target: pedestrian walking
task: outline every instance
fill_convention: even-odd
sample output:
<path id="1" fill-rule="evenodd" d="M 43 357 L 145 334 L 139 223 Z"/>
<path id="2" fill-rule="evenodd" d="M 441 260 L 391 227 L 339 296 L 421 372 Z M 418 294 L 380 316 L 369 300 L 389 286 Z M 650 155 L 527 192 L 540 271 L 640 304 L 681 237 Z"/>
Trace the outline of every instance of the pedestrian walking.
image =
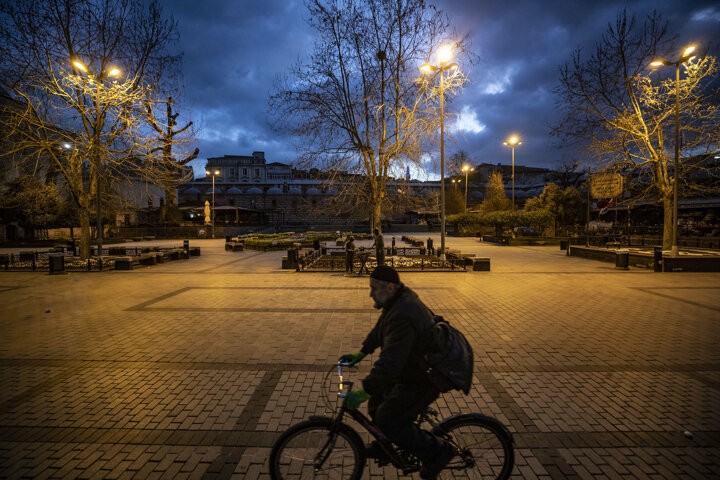
<path id="1" fill-rule="evenodd" d="M 345 247 L 346 262 L 345 266 L 346 274 L 353 274 L 353 267 L 355 251 L 354 237 L 352 235 L 348 235 L 346 239 L 344 247 Z"/>
<path id="2" fill-rule="evenodd" d="M 383 236 L 379 230 L 375 227 L 373 237 L 374 235 L 374 242 L 373 247 L 375 248 L 377 265 L 380 266 L 385 264 L 385 253 L 384 240 Z"/>

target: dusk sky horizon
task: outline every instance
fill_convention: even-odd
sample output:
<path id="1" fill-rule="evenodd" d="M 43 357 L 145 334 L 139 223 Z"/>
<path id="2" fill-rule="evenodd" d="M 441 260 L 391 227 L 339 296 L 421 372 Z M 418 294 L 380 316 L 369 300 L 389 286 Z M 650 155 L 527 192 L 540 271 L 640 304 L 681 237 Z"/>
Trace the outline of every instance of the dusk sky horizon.
<path id="1" fill-rule="evenodd" d="M 654 9 L 669 21 L 670 33 L 678 36 L 680 45 L 695 43 L 716 56 L 720 37 L 720 5 L 716 2 L 692 0 L 631 0 L 585 1 L 551 0 L 485 1 L 441 0 L 434 3 L 445 12 L 458 35 L 468 35 L 477 61 L 472 65 L 460 67 L 470 80 L 467 86 L 448 106 L 446 158 L 461 150 L 467 153 L 472 163 L 510 164 L 511 152 L 502 142 L 513 133 L 519 135 L 524 143 L 516 148 L 516 165 L 553 168 L 565 162 L 583 161 L 582 154 L 572 150 L 561 150 L 549 133 L 550 126 L 559 119 L 553 91 L 559 82 L 559 69 L 578 48 L 590 50 L 624 7 L 641 20 Z M 162 5 L 178 22 L 180 36 L 177 48 L 183 55 L 184 88 L 179 100 L 180 119 L 194 120 L 201 155 L 193 164 L 197 175 L 201 175 L 207 158 L 228 155 L 249 155 L 254 151 L 264 151 L 268 162 L 294 163 L 299 154 L 295 146 L 298 140 L 272 130 L 268 101 L 277 78 L 287 73 L 291 63 L 305 59 L 313 51 L 314 33 L 307 26 L 307 12 L 302 0 L 273 0 L 255 1 L 210 0 L 200 3 L 189 0 L 163 0 Z M 426 164 L 427 173 L 412 172 L 420 180 L 436 178 L 438 150 L 426 152 L 436 161 Z"/>

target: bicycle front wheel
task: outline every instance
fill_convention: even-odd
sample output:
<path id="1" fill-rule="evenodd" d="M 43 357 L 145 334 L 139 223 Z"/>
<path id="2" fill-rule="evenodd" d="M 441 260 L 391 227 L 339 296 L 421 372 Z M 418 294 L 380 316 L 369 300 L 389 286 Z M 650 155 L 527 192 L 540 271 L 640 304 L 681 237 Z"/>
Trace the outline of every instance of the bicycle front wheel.
<path id="1" fill-rule="evenodd" d="M 269 459 L 269 467 L 271 478 L 275 480 L 308 479 L 320 479 L 337 480 L 346 479 L 359 480 L 362 475 L 365 464 L 365 447 L 363 441 L 355 431 L 345 424 L 339 426 L 337 433 L 332 434 L 332 420 L 327 417 L 309 420 L 293 426 L 278 438 L 271 451 Z"/>
<path id="2" fill-rule="evenodd" d="M 491 479 L 504 480 L 510 477 L 514 462 L 514 448 L 512 436 L 503 424 L 493 418 L 477 414 L 468 414 L 452 417 L 445 420 L 435 429 L 435 433 L 446 438 L 454 444 L 458 450 L 458 454 L 440 474 L 438 478 L 447 479 L 461 478 L 466 479 Z"/>

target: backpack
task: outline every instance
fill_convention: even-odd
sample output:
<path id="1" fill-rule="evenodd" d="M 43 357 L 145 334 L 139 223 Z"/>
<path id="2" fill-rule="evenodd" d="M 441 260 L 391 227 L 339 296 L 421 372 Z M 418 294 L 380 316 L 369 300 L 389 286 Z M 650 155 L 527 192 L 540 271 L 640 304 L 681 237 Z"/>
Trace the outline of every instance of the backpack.
<path id="1" fill-rule="evenodd" d="M 426 348 L 423 354 L 417 358 L 420 365 L 424 368 L 426 373 L 440 392 L 447 392 L 454 389 L 461 390 L 467 395 L 469 393 L 472 382 L 473 366 L 473 350 L 463 333 L 451 325 L 442 316 L 434 315 L 434 325 L 425 331 L 427 338 Z"/>

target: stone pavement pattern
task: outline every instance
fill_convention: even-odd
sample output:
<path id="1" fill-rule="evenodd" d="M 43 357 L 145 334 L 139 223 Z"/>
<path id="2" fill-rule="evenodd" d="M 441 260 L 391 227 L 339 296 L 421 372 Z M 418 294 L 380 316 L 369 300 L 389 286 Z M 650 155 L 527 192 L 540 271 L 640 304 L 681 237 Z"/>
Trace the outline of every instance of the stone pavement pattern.
<path id="1" fill-rule="evenodd" d="M 201 257 L 123 272 L 59 274 L 0 273 L 0 478 L 205 479 L 268 478 L 266 460 L 272 442 L 282 430 L 312 414 L 325 414 L 330 388 L 323 384 L 324 373 L 340 354 L 356 350 L 378 316 L 368 295 L 367 278 L 279 270 L 282 252 L 224 252 L 222 240 L 193 241 L 203 249 Z M 476 354 L 475 383 L 471 395 L 445 394 L 437 403 L 442 414 L 477 411 L 496 417 L 509 426 L 516 439 L 515 479 L 599 478 L 720 479 L 720 273 L 655 273 L 642 269 L 616 270 L 613 265 L 566 256 L 555 247 L 496 247 L 468 239 L 449 238 L 449 247 L 492 258 L 492 272 L 402 274 L 403 281 L 416 290 L 427 304 L 459 326 L 470 338 Z M 395 469 L 369 466 L 365 478 L 396 478 Z M 361 364 L 359 377 L 369 368 L 371 357 Z"/>

